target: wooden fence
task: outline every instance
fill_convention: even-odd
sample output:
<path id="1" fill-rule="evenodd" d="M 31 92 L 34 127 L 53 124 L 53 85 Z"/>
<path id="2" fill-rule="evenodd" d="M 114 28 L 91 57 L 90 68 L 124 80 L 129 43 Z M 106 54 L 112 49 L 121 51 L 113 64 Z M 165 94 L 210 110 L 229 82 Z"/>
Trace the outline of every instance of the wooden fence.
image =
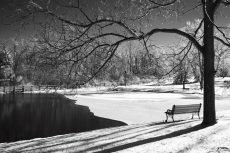
<path id="1" fill-rule="evenodd" d="M 50 91 L 57 92 L 57 88 L 58 90 L 57 86 L 53 85 L 40 85 L 38 86 L 4 86 L 0 87 L 0 92 L 7 93 L 32 93 L 33 91 L 37 91 L 41 92 L 43 91 L 48 92 Z"/>

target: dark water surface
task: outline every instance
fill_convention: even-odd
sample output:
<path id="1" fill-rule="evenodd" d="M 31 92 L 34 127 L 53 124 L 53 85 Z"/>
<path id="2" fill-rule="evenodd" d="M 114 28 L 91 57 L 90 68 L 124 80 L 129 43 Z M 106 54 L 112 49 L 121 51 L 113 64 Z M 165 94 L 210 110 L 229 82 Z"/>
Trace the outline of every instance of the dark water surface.
<path id="1" fill-rule="evenodd" d="M 109 127 L 119 126 L 126 125 L 125 123 L 108 119 L 98 117 L 93 114 L 88 107 L 80 105 L 75 104 L 75 102 L 71 100 L 66 98 L 62 95 L 54 94 L 5 94 L 0 96 L 0 142 L 10 142 L 20 140 L 42 137 L 45 137 L 63 134 L 72 133 L 82 132 L 97 129 Z"/>

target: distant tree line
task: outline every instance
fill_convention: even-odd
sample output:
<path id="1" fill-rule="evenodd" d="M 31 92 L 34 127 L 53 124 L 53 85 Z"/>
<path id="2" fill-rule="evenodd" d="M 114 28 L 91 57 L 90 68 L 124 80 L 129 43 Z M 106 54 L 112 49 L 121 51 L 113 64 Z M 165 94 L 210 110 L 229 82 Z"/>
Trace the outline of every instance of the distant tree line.
<path id="1" fill-rule="evenodd" d="M 101 48 L 96 51 L 89 54 L 82 54 L 82 51 L 63 53 L 62 50 L 58 51 L 54 50 L 56 46 L 49 44 L 43 30 L 48 30 L 43 28 L 39 37 L 32 41 L 20 40 L 15 40 L 9 43 L 1 43 L 0 56 L 1 68 L 0 75 L 0 79 L 10 79 L 12 84 L 29 84 L 40 85 L 44 84 L 55 85 L 72 88 L 81 86 L 87 84 L 96 85 L 100 85 L 100 82 L 110 84 L 123 85 L 126 83 L 139 83 L 144 80 L 149 81 L 158 81 L 169 76 L 173 78 L 173 84 L 184 84 L 189 82 L 189 79 L 200 83 L 200 88 L 203 89 L 203 57 L 191 43 L 180 37 L 178 37 L 179 43 L 172 46 L 160 47 L 155 46 L 150 43 L 146 46 L 142 43 L 137 42 L 129 42 L 122 45 L 106 65 L 98 72 L 97 72 L 103 63 L 104 59 L 108 56 L 105 48 Z M 229 64 L 228 66 L 229 54 L 228 49 L 220 43 L 215 44 L 216 54 L 216 76 L 223 77 L 229 76 Z M 190 32 L 199 25 L 200 20 L 196 20 L 193 22 L 188 22 L 186 27 L 182 29 Z M 68 33 L 70 29 L 61 27 L 67 32 Z M 48 32 L 52 33 L 55 31 L 51 30 Z M 87 51 L 88 48 L 82 48 Z M 94 76 L 92 80 L 88 79 Z"/>

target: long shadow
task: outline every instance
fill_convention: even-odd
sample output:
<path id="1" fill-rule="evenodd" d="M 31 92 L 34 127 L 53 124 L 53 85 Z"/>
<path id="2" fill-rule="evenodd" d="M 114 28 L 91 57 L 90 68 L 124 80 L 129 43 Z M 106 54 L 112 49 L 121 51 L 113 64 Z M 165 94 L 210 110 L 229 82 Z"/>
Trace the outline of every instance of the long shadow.
<path id="1" fill-rule="evenodd" d="M 204 126 L 200 124 L 198 125 L 197 125 L 193 127 L 186 129 L 178 131 L 173 132 L 169 134 L 164 135 L 157 137 L 147 139 L 134 142 L 111 148 L 96 152 L 99 153 L 105 153 L 118 151 L 133 147 L 145 144 L 154 142 L 169 138 L 175 137 L 185 134 L 191 133 L 191 132 L 199 130 L 205 128 L 205 126 Z"/>
<path id="2" fill-rule="evenodd" d="M 79 141 L 83 141 L 91 143 L 93 143 L 89 141 L 91 141 L 102 138 L 102 137 L 111 136 L 114 134 L 117 134 L 122 133 L 126 131 L 132 131 L 130 130 L 141 128 L 139 131 L 134 131 L 132 132 L 138 133 L 142 132 L 143 133 L 127 138 L 128 139 L 130 139 L 139 136 L 143 134 L 152 133 L 150 132 L 155 132 L 172 127 L 173 126 L 179 125 L 191 122 L 193 122 L 193 120 L 189 120 L 191 121 L 181 122 L 167 123 L 167 125 L 166 126 L 159 129 L 154 129 L 150 131 L 148 131 L 148 130 L 157 125 L 165 124 L 160 122 L 158 123 L 151 123 L 146 125 L 140 126 L 135 127 L 127 129 L 122 129 L 118 131 L 113 132 L 108 134 L 104 134 L 97 137 L 82 139 Z M 30 146 L 21 147 L 18 149 L 26 149 L 25 151 L 34 151 L 43 149 L 54 148 L 61 145 L 65 146 L 75 142 L 79 140 L 72 140 L 65 142 L 63 142 L 65 138 L 62 138 L 62 141 L 54 144 L 48 144 L 44 146 L 39 147 L 39 145 L 43 145 L 46 141 L 42 140 L 35 144 L 30 145 L 32 146 L 36 146 L 34 145 L 38 146 L 32 149 L 27 149 L 25 148 L 30 147 Z M 97 148 L 103 147 L 103 146 L 112 144 L 113 143 L 108 143 L 106 144 L 89 148 L 87 148 L 82 152 L 89 151 L 90 151 Z M 82 145 L 79 145 L 71 147 L 65 148 L 68 149 L 73 149 L 76 147 L 81 147 L 87 144 L 83 143 Z M 64 149 L 62 149 L 52 149 L 52 151 L 60 151 Z M 115 135 L 112 139 L 120 137 Z M 141 129 L 144 127 L 148 128 L 146 129 Z M 124 139 L 120 141 L 124 141 L 125 139 Z M 128 134 L 132 134 L 134 133 L 130 133 Z M 51 141 L 53 140 L 49 140 L 47 141 Z M 67 137 L 66 137 L 67 139 L 69 138 Z M 118 140 L 117 142 L 119 142 Z"/>
<path id="3" fill-rule="evenodd" d="M 147 126 L 145 125 L 143 126 L 139 126 L 131 128 L 122 129 L 122 130 L 120 129 L 119 131 L 119 129 L 111 133 L 101 135 L 96 137 L 90 138 L 86 138 L 79 140 L 82 141 L 86 141 L 86 142 L 101 138 L 115 134 L 121 133 L 124 132 L 129 131 L 140 128 L 145 127 Z M 62 145 L 66 145 L 76 142 L 76 140 L 72 140 L 70 141 L 64 142 L 48 145 L 41 147 L 36 148 L 29 150 L 25 150 L 28 151 L 32 151 L 38 149 L 43 149 L 47 148 L 54 147 Z M 22 149 L 30 147 L 36 145 L 36 146 L 43 145 L 46 141 L 47 143 L 47 141 L 41 140 L 36 143 L 31 145 L 27 145 L 23 147 L 18 148 L 21 149 Z M 60 139 L 64 140 L 65 138 L 69 139 L 71 137 L 64 137 L 65 135 L 57 138 L 58 139 L 62 138 Z M 146 127 L 150 127 L 149 128 L 153 126 L 155 124 L 150 124 Z M 136 132 L 140 132 L 145 130 L 138 130 L 140 131 L 134 131 Z M 52 141 L 53 140 L 48 140 L 48 141 Z M 59 150 L 54 150 L 57 151 L 61 151 Z M 115 138 L 116 138 L 116 137 L 112 137 Z M 116 136 L 118 137 L 120 136 Z M 25 143 L 27 143 L 26 141 Z"/>
<path id="4" fill-rule="evenodd" d="M 190 122 L 194 122 L 192 121 L 188 121 L 181 123 L 182 122 L 174 123 L 176 122 L 172 123 L 168 123 L 170 124 L 166 123 L 169 125 L 160 128 L 158 129 L 154 129 L 150 131 L 148 131 L 148 129 L 143 130 L 139 131 L 135 131 L 136 134 L 137 132 L 137 134 L 131 137 L 128 137 L 124 139 L 114 142 L 107 143 L 102 145 L 92 147 L 85 150 L 83 151 L 89 151 L 99 148 L 103 148 L 109 145 L 113 145 L 114 143 L 118 143 L 124 141 L 129 140 L 133 138 L 135 138 L 144 134 L 149 134 L 147 133 L 151 134 L 151 133 L 160 131 L 174 126 L 185 124 Z M 152 127 L 150 126 L 149 126 L 150 128 Z M 114 138 L 116 138 L 115 136 Z M 140 133 L 141 132 L 143 133 Z"/>
<path id="5" fill-rule="evenodd" d="M 78 152 L 82 152 L 82 153 L 86 152 L 90 152 L 99 148 L 103 148 L 109 145 L 111 145 L 115 143 L 118 143 L 124 141 L 128 139 L 131 139 L 140 136 L 144 134 L 146 134 L 159 131 L 175 126 L 185 124 L 190 122 L 194 122 L 194 120 L 189 120 L 191 121 L 181 122 L 167 123 L 167 125 L 163 127 L 158 129 L 154 129 L 149 131 L 149 129 L 157 125 L 165 124 L 163 123 L 152 123 L 144 126 L 148 127 L 148 129 L 144 129 L 136 131 L 132 131 L 138 134 L 135 135 L 115 142 L 112 142 L 104 144 L 98 146 L 94 146 L 89 148 L 87 148 L 81 151 L 76 151 Z M 70 141 L 62 143 L 61 143 L 54 145 L 52 145 L 44 147 L 36 148 L 39 149 L 43 149 L 57 146 L 62 145 L 67 145 L 67 146 L 72 143 L 76 142 L 76 140 L 72 140 L 74 141 Z M 81 144 L 83 145 L 74 146 L 66 148 L 65 149 L 75 150 L 73 149 L 77 147 L 81 147 L 87 144 Z M 99 138 L 103 136 L 98 136 L 100 137 L 95 137 L 90 140 L 91 139 L 87 139 L 86 143 L 87 142 L 92 143 L 91 140 Z M 62 150 L 64 149 L 56 149 L 51 151 L 57 151 L 57 152 Z M 103 135 L 106 136 L 107 136 L 115 134 L 116 133 L 110 133 L 110 134 Z M 116 137 L 112 137 L 112 139 L 115 139 L 121 136 L 114 136 Z M 122 130 L 121 133 L 129 130 Z M 33 150 L 28 150 L 30 151 L 37 150 L 35 149 L 31 149 Z M 131 134 L 135 134 L 133 133 L 128 133 Z M 140 129 L 142 127 L 141 125 Z M 108 152 L 110 152 L 109 149 Z M 132 130 L 131 128 L 130 130 Z M 118 131 L 117 133 L 119 133 Z M 85 139 L 84 140 L 85 142 Z"/>

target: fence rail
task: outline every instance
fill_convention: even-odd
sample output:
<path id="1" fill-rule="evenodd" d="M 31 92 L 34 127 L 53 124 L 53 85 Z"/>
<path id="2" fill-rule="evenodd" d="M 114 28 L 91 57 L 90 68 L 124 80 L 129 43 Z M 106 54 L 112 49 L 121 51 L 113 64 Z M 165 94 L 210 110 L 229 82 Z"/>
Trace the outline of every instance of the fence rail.
<path id="1" fill-rule="evenodd" d="M 0 88 L 0 92 L 5 93 L 32 93 L 34 91 L 39 91 L 39 92 L 43 91 L 48 92 L 52 90 L 52 91 L 57 92 L 57 88 L 58 90 L 57 86 L 53 85 L 41 85 L 37 86 L 1 86 Z"/>

